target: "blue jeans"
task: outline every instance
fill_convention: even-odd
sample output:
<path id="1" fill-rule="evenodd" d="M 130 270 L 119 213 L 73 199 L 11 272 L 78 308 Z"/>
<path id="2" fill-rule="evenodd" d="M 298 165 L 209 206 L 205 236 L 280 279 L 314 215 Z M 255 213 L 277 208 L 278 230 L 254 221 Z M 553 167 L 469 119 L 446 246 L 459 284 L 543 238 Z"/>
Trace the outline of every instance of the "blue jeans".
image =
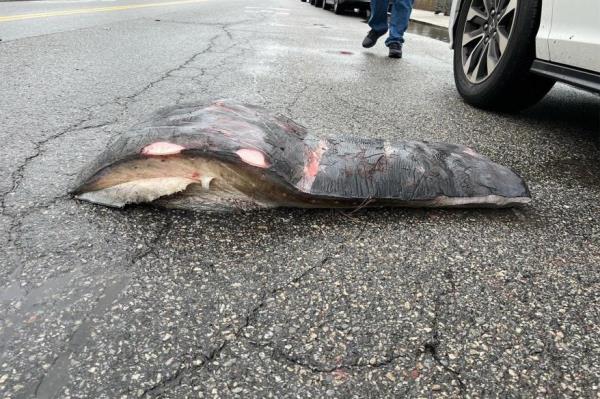
<path id="1" fill-rule="evenodd" d="M 371 16 L 368 23 L 371 28 L 378 33 L 384 33 L 388 31 L 388 15 L 387 17 L 388 2 L 392 2 L 392 11 L 389 23 L 389 35 L 385 43 L 387 47 L 392 43 L 404 43 L 403 35 L 407 28 L 414 0 L 370 0 Z"/>

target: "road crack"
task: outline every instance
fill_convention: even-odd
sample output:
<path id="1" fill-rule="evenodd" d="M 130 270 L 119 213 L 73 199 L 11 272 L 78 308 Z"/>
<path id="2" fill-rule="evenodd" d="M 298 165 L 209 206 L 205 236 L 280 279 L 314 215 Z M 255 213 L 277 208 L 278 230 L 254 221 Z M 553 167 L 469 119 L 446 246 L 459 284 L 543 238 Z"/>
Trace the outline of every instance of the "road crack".
<path id="1" fill-rule="evenodd" d="M 304 279 L 318 268 L 326 265 L 334 255 L 333 254 L 324 256 L 316 262 L 282 284 L 269 290 L 264 290 L 260 293 L 258 302 L 248 310 L 243 318 L 243 323 L 235 331 L 230 338 L 225 338 L 217 345 L 210 350 L 207 355 L 201 354 L 200 358 L 190 364 L 181 366 L 173 375 L 158 382 L 145 390 L 141 396 L 144 397 L 155 395 L 172 386 L 180 385 L 185 372 L 196 372 L 210 365 L 214 360 L 218 359 L 223 351 L 232 343 L 242 338 L 251 343 L 253 342 L 242 336 L 245 330 L 249 327 L 254 325 L 257 321 L 260 310 L 264 308 L 271 299 L 281 292 L 298 283 Z M 367 223 L 363 223 L 358 233 L 354 236 L 345 240 L 337 245 L 332 252 L 334 253 L 340 250 L 347 242 L 360 238 L 367 227 Z M 382 361 L 368 366 L 373 368 L 382 367 L 391 363 L 401 356 L 393 356 Z M 312 368 L 318 373 L 319 368 L 310 365 L 306 365 L 307 368 Z M 298 365 L 303 364 L 298 360 L 291 358 L 289 362 L 296 362 Z M 335 371 L 339 367 L 335 367 L 331 371 Z M 327 368 L 321 372 L 328 372 Z M 349 367 L 355 367 L 350 364 Z"/>
<path id="2" fill-rule="evenodd" d="M 454 302 L 456 299 L 456 289 L 453 271 L 449 269 L 444 272 L 447 281 L 450 285 L 450 289 L 445 291 L 438 291 L 434 300 L 434 315 L 431 327 L 431 337 L 423 346 L 425 353 L 430 355 L 433 359 L 444 371 L 448 372 L 457 383 L 459 387 L 460 394 L 463 398 L 467 396 L 466 386 L 461 375 L 461 372 L 448 366 L 448 362 L 440 357 L 439 348 L 441 344 L 441 335 L 439 325 L 439 314 L 440 312 L 446 297 L 450 296 L 449 302 Z"/>
<path id="3" fill-rule="evenodd" d="M 269 299 L 275 296 L 280 292 L 286 289 L 291 285 L 300 281 L 317 268 L 324 265 L 329 259 L 329 257 L 325 257 L 320 260 L 280 286 L 268 291 L 263 291 L 257 304 L 252 307 L 245 315 L 243 324 L 235 331 L 232 338 L 222 340 L 217 346 L 211 349 L 207 355 L 201 355 L 200 358 L 191 364 L 182 366 L 171 376 L 162 380 L 150 387 L 144 390 L 142 397 L 153 395 L 160 392 L 170 386 L 179 385 L 185 372 L 194 372 L 206 367 L 220 356 L 221 353 L 230 343 L 235 341 L 241 337 L 245 329 L 252 325 L 257 320 L 257 316 L 260 310 L 265 307 Z"/>

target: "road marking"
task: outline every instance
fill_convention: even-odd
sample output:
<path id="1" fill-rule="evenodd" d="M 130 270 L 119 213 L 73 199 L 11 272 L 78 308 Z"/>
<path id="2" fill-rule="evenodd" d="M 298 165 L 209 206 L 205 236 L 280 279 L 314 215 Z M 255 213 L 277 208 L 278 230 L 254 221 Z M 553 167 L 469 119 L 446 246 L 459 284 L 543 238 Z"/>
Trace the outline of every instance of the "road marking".
<path id="1" fill-rule="evenodd" d="M 0 22 L 7 22 L 31 19 L 70 15 L 117 11 L 144 8 L 167 6 L 203 2 L 208 0 L 180 0 L 178 1 L 173 1 L 158 3 L 153 3 L 129 5 L 105 7 L 90 8 L 76 9 L 27 14 L 4 16 L 0 16 Z"/>
<path id="2" fill-rule="evenodd" d="M 70 4 L 75 3 L 80 4 L 80 3 L 101 2 L 114 2 L 118 0 L 35 0 L 36 5 L 40 3 L 45 4 Z"/>

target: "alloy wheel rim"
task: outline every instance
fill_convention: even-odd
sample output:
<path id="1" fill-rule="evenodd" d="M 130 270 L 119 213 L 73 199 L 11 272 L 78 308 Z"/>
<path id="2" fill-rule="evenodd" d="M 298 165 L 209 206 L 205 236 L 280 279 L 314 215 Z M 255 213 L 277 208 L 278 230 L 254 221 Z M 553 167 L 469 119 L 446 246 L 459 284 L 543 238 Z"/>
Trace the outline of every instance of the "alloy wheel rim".
<path id="1" fill-rule="evenodd" d="M 480 83 L 486 80 L 492 73 L 500 61 L 506 50 L 515 23 L 518 0 L 471 0 L 462 35 L 462 58 L 463 70 L 468 80 L 473 83 Z"/>

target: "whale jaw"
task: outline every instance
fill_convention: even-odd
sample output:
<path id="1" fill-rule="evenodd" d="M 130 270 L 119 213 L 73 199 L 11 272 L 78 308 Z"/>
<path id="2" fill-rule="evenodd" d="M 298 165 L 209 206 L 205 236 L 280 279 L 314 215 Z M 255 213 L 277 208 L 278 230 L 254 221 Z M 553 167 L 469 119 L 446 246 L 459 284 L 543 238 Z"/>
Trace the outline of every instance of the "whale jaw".
<path id="1" fill-rule="evenodd" d="M 161 177 L 157 178 L 149 178 L 130 181 L 122 183 L 109 187 L 94 191 L 84 192 L 75 196 L 75 198 L 106 206 L 121 208 L 128 204 L 134 204 L 147 202 L 151 202 L 159 198 L 177 193 L 185 190 L 191 184 L 195 183 L 194 180 L 181 177 Z"/>
<path id="2" fill-rule="evenodd" d="M 174 156 L 145 159 L 137 159 L 110 166 L 101 170 L 72 193 L 76 199 L 111 207 L 122 208 L 129 204 L 148 203 L 168 208 L 221 212 L 235 210 L 251 210 L 276 207 L 275 203 L 270 200 L 270 195 L 286 197 L 288 194 L 279 187 L 238 165 L 225 163 L 218 160 L 199 157 Z"/>

